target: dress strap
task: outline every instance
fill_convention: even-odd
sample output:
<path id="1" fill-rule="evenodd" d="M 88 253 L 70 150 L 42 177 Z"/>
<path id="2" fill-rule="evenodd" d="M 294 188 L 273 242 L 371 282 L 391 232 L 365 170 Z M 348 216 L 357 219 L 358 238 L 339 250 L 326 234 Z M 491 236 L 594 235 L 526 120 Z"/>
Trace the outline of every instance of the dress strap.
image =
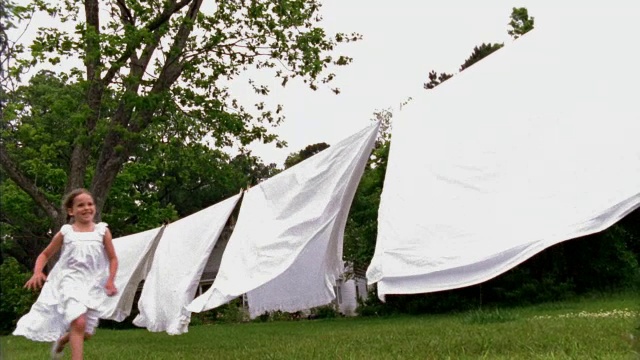
<path id="1" fill-rule="evenodd" d="M 104 236 L 105 235 L 108 224 L 104 222 L 101 222 L 95 225 L 95 230 L 100 236 Z"/>
<path id="2" fill-rule="evenodd" d="M 60 230 L 60 233 L 64 236 L 70 233 L 73 229 L 72 230 L 72 225 L 68 224 L 66 224 L 62 226 Z"/>

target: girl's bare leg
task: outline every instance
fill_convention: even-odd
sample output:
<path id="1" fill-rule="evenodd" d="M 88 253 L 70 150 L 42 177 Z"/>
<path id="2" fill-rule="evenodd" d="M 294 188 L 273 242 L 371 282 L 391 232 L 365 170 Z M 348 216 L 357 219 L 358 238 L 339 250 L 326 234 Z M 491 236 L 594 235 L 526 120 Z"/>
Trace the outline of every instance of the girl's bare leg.
<path id="1" fill-rule="evenodd" d="M 58 341 L 58 346 L 56 350 L 57 353 L 62 352 L 64 348 L 69 341 L 70 332 L 66 332 Z"/>
<path id="2" fill-rule="evenodd" d="M 68 337 L 71 349 L 71 356 L 72 360 L 83 360 L 83 348 L 85 335 L 86 319 L 84 314 L 75 319 L 71 324 L 71 328 Z"/>
<path id="3" fill-rule="evenodd" d="M 69 341 L 70 336 L 70 332 L 66 332 L 58 341 L 58 347 L 55 352 L 62 352 Z M 91 339 L 92 335 L 93 334 L 85 333 L 84 336 L 84 340 L 86 341 Z"/>

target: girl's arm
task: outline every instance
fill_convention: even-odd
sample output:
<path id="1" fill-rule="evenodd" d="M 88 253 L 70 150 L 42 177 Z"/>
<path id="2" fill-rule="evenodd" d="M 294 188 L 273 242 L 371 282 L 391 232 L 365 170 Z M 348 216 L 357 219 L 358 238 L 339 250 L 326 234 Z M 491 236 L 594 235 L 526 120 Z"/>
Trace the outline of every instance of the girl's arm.
<path id="1" fill-rule="evenodd" d="M 43 271 L 43 270 L 49 259 L 59 251 L 61 247 L 63 242 L 63 236 L 59 231 L 53 238 L 49 245 L 47 246 L 37 258 L 34 268 L 34 272 L 31 278 L 26 282 L 24 287 L 32 290 L 36 290 L 42 287 L 47 278 Z"/>
<path id="2" fill-rule="evenodd" d="M 103 238 L 104 246 L 109 262 L 109 276 L 105 285 L 105 288 L 108 296 L 112 296 L 116 294 L 117 290 L 115 286 L 115 278 L 118 266 L 118 261 L 112 240 L 112 236 L 108 227 Z"/>

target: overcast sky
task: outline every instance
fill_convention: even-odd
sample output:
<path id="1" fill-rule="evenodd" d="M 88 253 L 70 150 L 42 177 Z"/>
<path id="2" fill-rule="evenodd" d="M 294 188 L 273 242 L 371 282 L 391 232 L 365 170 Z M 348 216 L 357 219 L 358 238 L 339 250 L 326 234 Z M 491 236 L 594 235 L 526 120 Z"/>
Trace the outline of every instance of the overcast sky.
<path id="1" fill-rule="evenodd" d="M 269 75 L 257 76 L 262 83 L 271 83 L 271 93 L 267 99 L 257 98 L 250 89 L 247 75 L 236 79 L 231 86 L 232 95 L 240 99 L 248 109 L 257 101 L 263 101 L 275 108 L 276 104 L 284 104 L 285 122 L 274 131 L 290 145 L 283 149 L 276 149 L 275 145 L 252 144 L 253 154 L 261 157 L 265 163 L 274 162 L 281 166 L 288 154 L 318 142 L 334 143 L 369 125 L 375 110 L 390 109 L 397 112 L 401 102 L 425 92 L 423 85 L 430 71 L 456 73 L 459 67 L 472 52 L 473 47 L 485 42 L 503 42 L 507 45 L 513 40 L 507 35 L 509 17 L 513 7 L 527 7 L 539 26 L 550 6 L 543 7 L 544 2 L 555 5 L 553 0 L 526 0 L 522 1 L 504 0 L 424 0 L 324 0 L 320 11 L 324 19 L 320 24 L 328 34 L 358 32 L 364 40 L 339 46 L 336 53 L 353 57 L 352 65 L 332 69 L 338 76 L 330 86 L 340 88 L 341 94 L 335 95 L 327 86 L 314 92 L 300 82 L 291 81 L 284 89 Z M 43 24 L 41 20 L 34 20 L 30 26 L 30 31 Z M 578 0 L 563 3 L 565 7 Z M 29 33 L 22 38 L 29 39 Z"/>
<path id="2" fill-rule="evenodd" d="M 286 120 L 276 131 L 290 145 L 285 149 L 277 149 L 271 145 L 253 145 L 254 154 L 260 156 L 266 163 L 273 162 L 281 165 L 288 154 L 318 142 L 335 143 L 370 123 L 375 110 L 391 108 L 398 112 L 400 103 L 425 91 L 423 85 L 430 70 L 441 72 L 455 73 L 476 46 L 484 42 L 503 42 L 507 44 L 512 41 L 507 33 L 510 14 L 513 7 L 527 7 L 537 21 L 536 6 L 529 6 L 531 2 L 540 4 L 540 1 L 476 0 L 421 1 L 413 0 L 325 0 L 321 9 L 324 27 L 328 33 L 343 32 L 357 32 L 363 35 L 363 40 L 340 47 L 341 51 L 354 59 L 351 65 L 336 69 L 337 77 L 333 84 L 342 90 L 338 96 L 325 89 L 312 91 L 299 84 L 288 85 L 285 89 L 274 86 L 270 101 L 284 104 Z M 245 81 L 241 79 L 234 88 L 237 96 L 242 96 L 242 87 Z"/>

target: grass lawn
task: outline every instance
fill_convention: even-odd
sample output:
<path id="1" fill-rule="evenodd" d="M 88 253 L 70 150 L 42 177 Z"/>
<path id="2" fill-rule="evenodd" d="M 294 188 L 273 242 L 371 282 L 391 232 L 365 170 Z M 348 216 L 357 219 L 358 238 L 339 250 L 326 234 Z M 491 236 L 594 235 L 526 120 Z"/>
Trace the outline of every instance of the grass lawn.
<path id="1" fill-rule="evenodd" d="M 235 324 L 223 324 L 192 326 L 187 334 L 176 336 L 149 332 L 143 329 L 127 330 L 114 330 L 98 329 L 96 337 L 85 344 L 85 359 L 100 359 L 348 359 L 640 359 L 639 325 L 640 295 L 627 293 L 578 299 L 571 301 L 508 309 L 485 309 L 447 315 L 403 316 L 384 318 L 351 318 Z M 2 359 L 47 359 L 50 344 L 32 342 L 21 337 L 5 336 L 0 339 Z M 71 358 L 66 350 L 65 359 Z"/>

